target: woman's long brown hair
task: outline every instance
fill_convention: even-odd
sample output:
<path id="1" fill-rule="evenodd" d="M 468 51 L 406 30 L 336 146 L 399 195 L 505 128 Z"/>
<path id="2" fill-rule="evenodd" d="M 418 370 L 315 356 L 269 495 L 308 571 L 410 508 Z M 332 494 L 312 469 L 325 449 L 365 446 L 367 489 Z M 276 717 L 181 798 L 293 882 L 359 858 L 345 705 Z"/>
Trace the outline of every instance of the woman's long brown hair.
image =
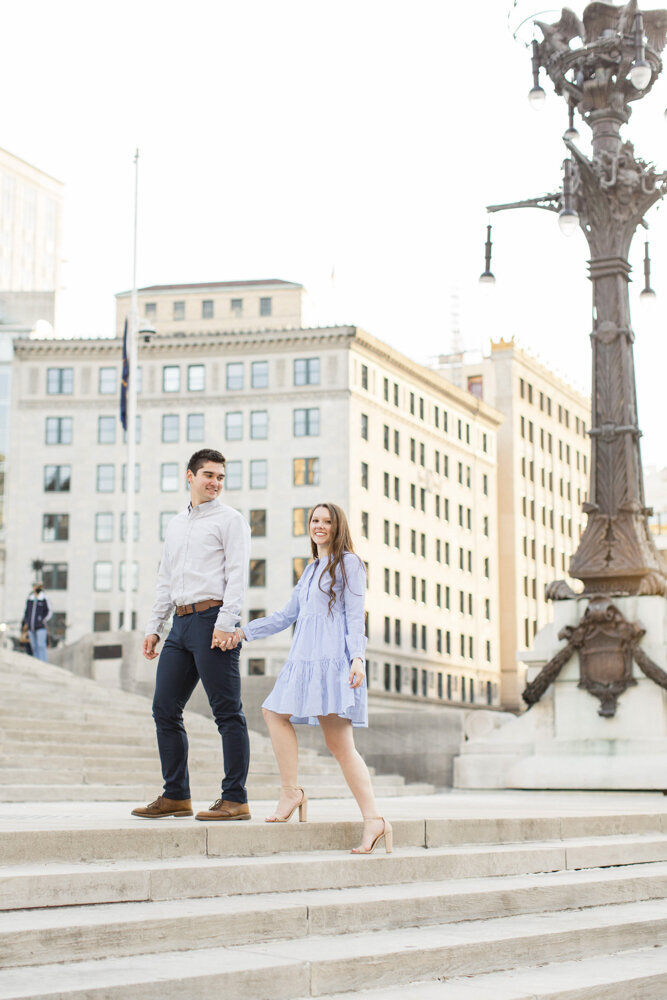
<path id="1" fill-rule="evenodd" d="M 354 553 L 348 522 L 345 513 L 338 505 L 326 502 L 316 504 L 312 509 L 308 519 L 308 531 L 310 537 L 310 525 L 316 510 L 323 508 L 327 510 L 331 518 L 332 536 L 327 564 L 325 568 L 330 576 L 328 592 L 329 596 L 328 612 L 331 612 L 336 600 L 334 588 L 337 568 L 340 567 L 340 573 L 344 589 L 348 586 L 343 556 L 347 552 Z M 317 545 L 311 537 L 311 548 L 314 559 L 318 559 L 318 550 Z M 322 592 L 326 593 L 322 586 L 323 573 L 318 585 Z"/>

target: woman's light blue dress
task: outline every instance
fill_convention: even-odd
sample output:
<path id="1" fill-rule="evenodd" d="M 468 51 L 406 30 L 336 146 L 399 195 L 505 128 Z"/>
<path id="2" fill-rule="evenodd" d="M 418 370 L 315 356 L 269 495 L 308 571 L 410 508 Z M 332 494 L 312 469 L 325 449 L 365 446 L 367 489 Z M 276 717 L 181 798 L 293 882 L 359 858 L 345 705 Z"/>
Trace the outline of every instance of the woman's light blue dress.
<path id="1" fill-rule="evenodd" d="M 344 588 L 339 566 L 334 585 L 336 600 L 330 613 L 328 609 L 330 577 L 325 560 L 317 560 L 306 567 L 286 606 L 268 617 L 256 619 L 242 627 L 247 640 L 251 641 L 278 633 L 297 621 L 288 658 L 276 680 L 275 687 L 262 705 L 279 714 L 290 714 L 292 723 L 318 725 L 317 715 L 335 714 L 350 720 L 355 727 L 367 727 L 368 721 L 366 682 L 354 690 L 348 685 L 352 660 L 356 657 L 364 658 L 367 639 L 364 633 L 364 606 L 366 586 L 366 574 L 363 562 L 353 553 L 343 555 L 347 584 Z"/>

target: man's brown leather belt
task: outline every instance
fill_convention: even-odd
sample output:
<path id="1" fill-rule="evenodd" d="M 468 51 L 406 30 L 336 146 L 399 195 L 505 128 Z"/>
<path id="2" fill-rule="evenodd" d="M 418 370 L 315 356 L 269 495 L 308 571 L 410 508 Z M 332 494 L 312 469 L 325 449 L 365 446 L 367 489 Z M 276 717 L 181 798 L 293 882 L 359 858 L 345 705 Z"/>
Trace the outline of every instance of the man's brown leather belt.
<path id="1" fill-rule="evenodd" d="M 219 607 L 223 605 L 223 600 L 208 599 L 194 604 L 184 605 L 176 607 L 175 612 L 177 616 L 184 616 L 192 614 L 194 612 L 201 612 L 213 607 Z"/>

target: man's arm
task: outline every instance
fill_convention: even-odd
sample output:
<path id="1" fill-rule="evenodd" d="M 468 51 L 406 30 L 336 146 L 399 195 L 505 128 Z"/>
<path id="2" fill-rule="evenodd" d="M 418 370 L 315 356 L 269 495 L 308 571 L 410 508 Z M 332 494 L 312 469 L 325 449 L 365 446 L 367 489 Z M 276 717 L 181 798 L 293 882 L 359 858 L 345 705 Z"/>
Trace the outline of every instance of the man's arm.
<path id="1" fill-rule="evenodd" d="M 149 622 L 146 628 L 147 638 L 154 633 L 158 640 L 165 622 L 169 619 L 174 607 L 171 597 L 170 576 L 170 563 L 167 540 L 165 542 L 156 587 L 156 595 Z"/>
<path id="2" fill-rule="evenodd" d="M 245 518 L 238 516 L 226 520 L 222 527 L 221 535 L 225 558 L 225 571 L 224 604 L 218 615 L 215 626 L 216 630 L 232 633 L 240 619 L 248 581 L 250 549 L 250 528 Z"/>
<path id="3" fill-rule="evenodd" d="M 43 621 L 44 624 L 49 621 L 52 616 L 53 612 L 51 603 L 47 595 L 44 593 L 44 598 L 46 605 L 47 611 Z"/>

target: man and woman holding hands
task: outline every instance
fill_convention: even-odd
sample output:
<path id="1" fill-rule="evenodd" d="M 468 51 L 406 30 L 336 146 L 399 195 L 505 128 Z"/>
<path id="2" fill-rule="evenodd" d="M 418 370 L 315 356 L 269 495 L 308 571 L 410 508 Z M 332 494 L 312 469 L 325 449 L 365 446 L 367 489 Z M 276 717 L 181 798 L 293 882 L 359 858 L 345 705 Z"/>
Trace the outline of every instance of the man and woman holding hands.
<path id="1" fill-rule="evenodd" d="M 289 656 L 262 708 L 281 776 L 281 793 L 274 813 L 265 819 L 272 823 L 287 822 L 298 808 L 300 821 L 307 819 L 307 793 L 298 783 L 298 748 L 294 724 L 321 725 L 327 747 L 338 762 L 361 811 L 364 823 L 361 844 L 352 853 L 367 854 L 383 841 L 388 853 L 392 848 L 392 827 L 379 816 L 368 769 L 354 746 L 353 726 L 368 726 L 365 668 L 364 604 L 366 580 L 364 563 L 355 555 L 345 514 L 336 504 L 320 503 L 310 513 L 308 528 L 313 556 L 283 610 L 240 626 L 240 613 L 246 588 L 250 547 L 250 528 L 242 515 L 219 500 L 225 476 L 225 460 L 221 453 L 207 448 L 191 456 L 186 474 L 190 488 L 190 504 L 169 523 L 156 588 L 156 597 L 143 646 L 144 657 L 154 660 L 159 654 L 153 710 L 164 783 L 164 793 L 149 805 L 132 811 L 143 819 L 193 815 L 188 772 L 188 744 L 182 713 L 199 679 L 203 684 L 222 739 L 224 774 L 220 798 L 195 818 L 203 821 L 250 820 L 245 787 L 249 762 L 249 740 L 242 708 L 239 663 L 240 644 L 272 635 L 296 623 Z M 160 654 L 156 651 L 161 632 L 173 613 L 173 624 Z"/>

